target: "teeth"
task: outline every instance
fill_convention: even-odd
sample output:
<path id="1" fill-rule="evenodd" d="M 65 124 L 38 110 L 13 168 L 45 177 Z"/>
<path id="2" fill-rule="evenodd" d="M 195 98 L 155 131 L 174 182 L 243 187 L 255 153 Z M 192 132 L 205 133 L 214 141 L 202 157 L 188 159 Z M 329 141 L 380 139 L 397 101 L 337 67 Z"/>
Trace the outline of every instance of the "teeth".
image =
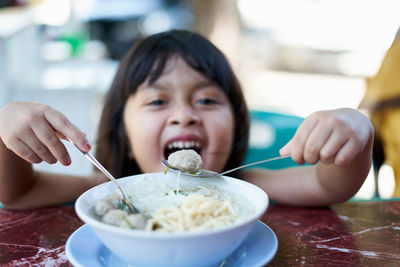
<path id="1" fill-rule="evenodd" d="M 193 141 L 176 141 L 169 143 L 168 146 L 167 145 L 168 149 L 173 149 L 196 148 L 200 148 L 201 146 L 199 142 Z"/>

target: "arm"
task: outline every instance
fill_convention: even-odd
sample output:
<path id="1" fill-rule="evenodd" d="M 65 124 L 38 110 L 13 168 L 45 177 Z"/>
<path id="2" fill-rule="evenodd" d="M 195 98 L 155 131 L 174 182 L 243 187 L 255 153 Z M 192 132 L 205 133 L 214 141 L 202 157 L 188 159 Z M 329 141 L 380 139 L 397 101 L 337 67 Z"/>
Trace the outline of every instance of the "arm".
<path id="1" fill-rule="evenodd" d="M 283 203 L 297 205 L 312 205 L 317 206 L 328 205 L 344 201 L 353 196 L 361 186 L 368 174 L 371 167 L 372 157 L 373 129 L 372 125 L 366 117 L 356 110 L 345 109 L 317 112 L 307 118 L 299 128 L 292 140 L 281 150 L 281 154 L 290 154 L 295 161 L 301 164 L 308 162 L 311 166 L 298 167 L 274 171 L 270 171 L 259 169 L 251 169 L 243 174 L 245 179 L 263 188 L 273 200 Z"/>
<path id="2" fill-rule="evenodd" d="M 10 201 L 12 201 L 18 196 L 22 195 L 32 187 L 34 183 L 34 174 L 32 164 L 24 160 L 18 156 L 13 152 L 7 148 L 0 138 L 0 201 L 4 204 Z"/>
<path id="3" fill-rule="evenodd" d="M 38 103 L 18 102 L 6 105 L 0 111 L 0 200 L 6 208 L 21 209 L 63 203 L 74 200 L 80 193 L 94 185 L 100 183 L 102 179 L 99 175 L 87 178 L 55 174 L 35 173 L 31 164 L 45 161 L 51 164 L 59 161 L 64 165 L 69 165 L 71 161 L 68 153 L 65 147 L 59 139 L 59 136 L 69 137 L 84 151 L 88 151 L 90 147 L 84 134 L 65 118 L 62 114 L 47 106 Z"/>

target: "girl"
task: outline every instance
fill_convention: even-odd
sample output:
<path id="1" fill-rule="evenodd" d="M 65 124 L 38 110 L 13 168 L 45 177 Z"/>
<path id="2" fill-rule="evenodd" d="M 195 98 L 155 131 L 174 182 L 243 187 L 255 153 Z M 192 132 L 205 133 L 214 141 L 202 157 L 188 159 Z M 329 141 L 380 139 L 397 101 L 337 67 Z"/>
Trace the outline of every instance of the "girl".
<path id="1" fill-rule="evenodd" d="M 219 172 L 240 165 L 246 152 L 249 133 L 249 119 L 247 107 L 239 84 L 228 62 L 219 50 L 208 41 L 197 34 L 185 31 L 170 31 L 151 36 L 138 44 L 124 57 L 105 101 L 99 128 L 96 157 L 114 176 L 119 177 L 141 173 L 163 171 L 161 160 L 167 158 L 170 153 L 183 148 L 194 148 L 203 158 L 203 168 Z M 374 130 L 368 119 L 358 111 L 349 109 L 317 112 L 306 118 L 291 141 L 281 149 L 281 155 L 289 155 L 300 164 L 307 162 L 312 165 L 274 171 L 259 169 L 244 170 L 231 176 L 248 180 L 264 189 L 272 200 L 284 203 L 299 205 L 327 205 L 346 200 L 355 194 L 364 181 L 371 167 L 371 150 Z M 52 164 L 58 161 L 65 165 L 70 164 L 71 158 L 59 138 L 69 137 L 82 151 L 90 151 L 90 145 L 83 133 L 61 114 L 48 106 L 36 103 L 11 103 L 0 109 L 0 200 L 7 209 L 22 209 L 64 203 L 75 200 L 83 191 L 108 180 L 101 174 L 96 172 L 88 178 L 35 172 L 31 164 L 45 161 Z"/>

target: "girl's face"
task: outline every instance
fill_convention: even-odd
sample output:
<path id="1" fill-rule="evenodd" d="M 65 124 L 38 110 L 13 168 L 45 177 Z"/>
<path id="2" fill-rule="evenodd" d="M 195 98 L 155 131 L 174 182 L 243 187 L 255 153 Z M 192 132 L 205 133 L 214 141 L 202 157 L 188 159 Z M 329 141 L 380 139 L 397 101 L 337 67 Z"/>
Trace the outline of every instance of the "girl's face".
<path id="1" fill-rule="evenodd" d="M 138 87 L 137 91 L 128 98 L 124 111 L 124 122 L 131 149 L 131 155 L 136 161 L 142 172 L 152 172 L 161 171 L 165 168 L 161 164 L 161 160 L 167 159 L 169 154 L 179 149 L 188 148 L 196 150 L 201 156 L 203 161 L 202 168 L 221 172 L 229 157 L 232 147 L 234 124 L 232 108 L 228 99 L 220 88 L 202 74 L 188 66 L 180 57 L 171 57 L 168 61 L 162 74 L 151 86 L 147 80 Z"/>

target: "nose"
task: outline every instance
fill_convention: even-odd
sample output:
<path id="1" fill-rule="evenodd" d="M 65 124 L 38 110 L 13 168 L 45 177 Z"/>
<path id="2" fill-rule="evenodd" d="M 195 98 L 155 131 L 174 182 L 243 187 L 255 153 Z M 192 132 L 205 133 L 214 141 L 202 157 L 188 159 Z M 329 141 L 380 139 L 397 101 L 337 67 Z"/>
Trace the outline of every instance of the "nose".
<path id="1" fill-rule="evenodd" d="M 178 104 L 172 111 L 168 120 L 169 124 L 177 125 L 181 125 L 185 126 L 194 125 L 198 124 L 200 122 L 200 118 L 194 109 L 190 105 L 186 104 Z"/>

